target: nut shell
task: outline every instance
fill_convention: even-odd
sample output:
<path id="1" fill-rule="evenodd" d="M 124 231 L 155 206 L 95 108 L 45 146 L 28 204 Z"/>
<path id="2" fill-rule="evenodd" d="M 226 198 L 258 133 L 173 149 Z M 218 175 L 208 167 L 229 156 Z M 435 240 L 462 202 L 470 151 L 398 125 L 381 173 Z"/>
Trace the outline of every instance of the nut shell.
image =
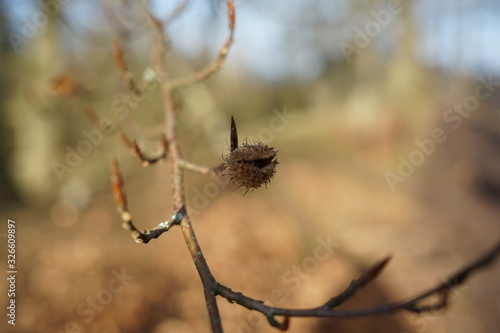
<path id="1" fill-rule="evenodd" d="M 246 140 L 242 145 L 231 151 L 228 155 L 224 156 L 225 164 L 225 175 L 229 177 L 232 183 L 239 188 L 242 187 L 246 189 L 245 193 L 258 188 L 269 183 L 276 173 L 276 166 L 279 164 L 277 160 L 277 151 L 260 142 L 251 143 Z"/>

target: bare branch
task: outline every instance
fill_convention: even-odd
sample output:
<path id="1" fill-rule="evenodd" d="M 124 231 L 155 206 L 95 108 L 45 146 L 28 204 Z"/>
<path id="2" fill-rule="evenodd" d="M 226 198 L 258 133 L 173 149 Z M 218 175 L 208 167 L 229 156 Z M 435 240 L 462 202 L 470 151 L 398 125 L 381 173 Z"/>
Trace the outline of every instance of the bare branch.
<path id="1" fill-rule="evenodd" d="M 392 257 L 387 257 L 376 264 L 358 279 L 351 282 L 348 288 L 343 292 L 337 296 L 331 299 L 323 305 L 323 308 L 328 309 L 332 309 L 338 306 L 343 303 L 348 299 L 354 296 L 356 293 L 358 291 L 376 278 L 382 271 L 391 258 Z"/>
<path id="2" fill-rule="evenodd" d="M 233 0 L 227 0 L 228 20 L 229 35 L 226 41 L 221 48 L 215 60 L 210 64 L 204 68 L 197 72 L 191 75 L 174 80 L 170 82 L 170 89 L 175 90 L 191 86 L 204 80 L 218 72 L 223 66 L 227 57 L 230 48 L 233 42 L 234 31 L 235 23 L 235 16 L 234 5 Z"/>
<path id="3" fill-rule="evenodd" d="M 419 313 L 422 312 L 444 308 L 448 305 L 449 299 L 449 292 L 456 287 L 463 284 L 472 273 L 491 264 L 500 254 L 500 240 L 494 248 L 479 258 L 448 278 L 448 279 L 441 284 L 425 293 L 418 296 L 405 303 L 405 308 L 410 311 Z M 419 303 L 433 295 L 440 295 L 440 301 L 434 305 L 428 306 L 420 306 Z M 430 310 L 426 309 L 430 307 Z"/>
<path id="4" fill-rule="evenodd" d="M 230 302 L 239 304 L 250 310 L 255 310 L 264 314 L 272 326 L 276 327 L 276 323 L 275 319 L 268 319 L 278 316 L 284 316 L 285 318 L 296 317 L 326 317 L 335 318 L 364 316 L 404 310 L 417 313 L 428 312 L 444 308 L 448 305 L 449 300 L 448 295 L 451 290 L 464 282 L 468 276 L 476 271 L 489 265 L 500 255 L 500 241 L 495 246 L 495 247 L 476 260 L 471 263 L 436 287 L 423 292 L 410 300 L 386 304 L 369 308 L 357 310 L 346 310 L 340 311 L 331 309 L 341 304 L 350 297 L 360 288 L 370 282 L 378 275 L 388 262 L 389 258 L 387 258 L 375 265 L 357 280 L 353 281 L 349 287 L 343 292 L 337 296 L 331 299 L 323 305 L 315 308 L 305 309 L 292 309 L 272 307 L 266 305 L 261 301 L 255 300 L 240 293 L 232 290 L 220 284 L 216 284 L 214 292 L 219 295 L 225 298 Z M 433 296 L 440 296 L 440 302 L 429 305 L 420 305 L 421 302 Z"/>
<path id="5" fill-rule="evenodd" d="M 193 172 L 198 173 L 202 175 L 207 175 L 213 173 L 215 173 L 213 168 L 210 168 L 206 166 L 200 165 L 181 159 L 179 162 L 179 167 L 183 169 L 184 170 Z"/>
<path id="6" fill-rule="evenodd" d="M 163 67 L 163 57 L 167 50 L 168 49 L 169 39 L 167 32 L 165 31 L 165 27 L 179 17 L 181 13 L 185 10 L 190 0 L 182 0 L 169 16 L 165 19 L 158 18 L 153 14 L 148 6 L 147 2 L 142 2 L 144 10 L 157 34 L 151 34 L 151 47 L 152 51 L 151 54 L 153 67 L 157 70 Z M 165 71 L 160 71 L 157 74 L 163 82 L 166 78 L 162 76 L 165 75 Z"/>
<path id="7" fill-rule="evenodd" d="M 186 8 L 189 2 L 189 0 L 182 0 L 184 1 L 180 2 L 167 19 L 164 20 L 165 24 L 167 25 L 171 23 L 181 15 L 182 13 Z"/>
<path id="8" fill-rule="evenodd" d="M 183 169 L 181 166 L 183 160 L 176 132 L 177 122 L 177 113 L 173 102 L 172 87 L 168 81 L 161 82 L 164 117 L 164 123 L 165 137 L 168 142 L 169 148 L 169 159 L 172 165 L 172 195 L 174 210 L 179 209 L 185 206 L 186 201 L 184 193 L 184 178 Z M 220 315 L 215 295 L 213 292 L 213 286 L 216 282 L 210 270 L 197 239 L 188 214 L 187 213 L 180 224 L 184 239 L 188 248 L 203 285 L 206 304 L 210 320 L 211 329 L 213 333 L 223 333 Z M 154 57 L 158 71 L 161 73 L 166 73 L 164 64 L 161 60 L 161 56 L 163 48 L 156 47 Z"/>
<path id="9" fill-rule="evenodd" d="M 169 220 L 159 223 L 157 227 L 153 229 L 140 232 L 135 226 L 132 221 L 132 216 L 128 209 L 123 180 L 118 163 L 116 159 L 112 159 L 111 164 L 111 182 L 113 195 L 117 209 L 123 221 L 122 225 L 125 230 L 129 231 L 134 239 L 138 243 L 147 243 L 151 240 L 157 238 L 162 234 L 170 229 L 174 225 L 180 224 L 187 213 L 184 205 L 180 207 L 180 208 Z"/>
<path id="10" fill-rule="evenodd" d="M 162 146 L 163 148 L 162 153 L 155 157 L 151 157 L 149 158 L 144 155 L 136 141 L 131 142 L 125 134 L 120 129 L 120 137 L 122 142 L 131 150 L 133 154 L 139 158 L 143 166 L 148 166 L 164 160 L 167 156 L 169 147 L 167 139 L 164 137 L 162 137 Z"/>
<path id="11" fill-rule="evenodd" d="M 143 92 L 136 84 L 132 74 L 129 70 L 126 64 L 123 53 L 118 43 L 115 39 L 112 44 L 113 54 L 115 63 L 120 71 L 124 85 L 130 92 L 136 96 L 141 96 Z"/>

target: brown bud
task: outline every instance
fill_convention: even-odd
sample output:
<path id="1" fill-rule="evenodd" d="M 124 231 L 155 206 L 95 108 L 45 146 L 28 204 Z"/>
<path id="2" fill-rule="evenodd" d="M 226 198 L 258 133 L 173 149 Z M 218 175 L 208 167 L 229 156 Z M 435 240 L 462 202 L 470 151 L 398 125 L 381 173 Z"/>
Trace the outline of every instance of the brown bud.
<path id="1" fill-rule="evenodd" d="M 64 96 L 68 96 L 73 94 L 77 91 L 78 87 L 77 83 L 74 80 L 69 74 L 64 74 L 52 80 L 52 91 L 55 95 Z"/>
<path id="2" fill-rule="evenodd" d="M 118 161 L 114 157 L 111 162 L 111 180 L 112 190 L 115 202 L 120 213 L 127 212 L 127 202 L 124 187 L 123 179 L 119 168 Z"/>
<path id="3" fill-rule="evenodd" d="M 121 71 L 127 71 L 127 67 L 123 56 L 123 53 L 118 42 L 115 40 L 113 40 L 112 45 L 114 59 L 117 66 Z"/>

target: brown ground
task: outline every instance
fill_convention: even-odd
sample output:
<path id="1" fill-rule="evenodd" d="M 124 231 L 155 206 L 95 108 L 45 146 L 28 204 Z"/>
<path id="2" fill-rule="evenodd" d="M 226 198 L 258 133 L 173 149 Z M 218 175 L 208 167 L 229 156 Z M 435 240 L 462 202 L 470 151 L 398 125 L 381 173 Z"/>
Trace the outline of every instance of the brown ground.
<path id="1" fill-rule="evenodd" d="M 334 137 L 331 128 L 318 132 L 323 141 L 322 153 L 315 156 L 288 153 L 286 149 L 280 149 L 278 173 L 268 191 L 261 189 L 245 196 L 229 188 L 221 190 L 208 206 L 192 217 L 202 248 L 214 274 L 221 283 L 255 298 L 286 307 L 309 307 L 318 305 L 340 291 L 372 263 L 391 253 L 393 260 L 376 282 L 361 292 L 344 308 L 357 308 L 405 298 L 434 285 L 493 245 L 500 233 L 500 208 L 487 196 L 478 194 L 473 185 L 474 160 L 466 155 L 463 142 L 470 142 L 472 132 L 465 128 L 450 133 L 450 139 L 436 150 L 415 173 L 391 193 L 383 177 L 385 170 L 395 170 L 398 154 L 408 154 L 414 146 L 396 151 L 386 141 L 374 142 L 356 136 Z M 145 245 L 139 245 L 122 229 L 109 192 L 104 191 L 95 195 L 87 207 L 80 211 L 60 204 L 48 210 L 13 206 L 0 214 L 1 222 L 12 217 L 18 224 L 17 326 L 5 325 L 5 315 L 1 322 L 2 332 L 123 332 L 209 332 L 201 285 L 178 228 Z M 390 333 L 416 332 L 493 333 L 500 327 L 500 263 L 476 275 L 462 288 L 456 291 L 454 302 L 446 312 L 423 315 L 397 314 L 365 318 L 332 320 L 292 319 L 289 332 L 379 332 Z M 170 215 L 168 168 L 165 164 L 138 171 L 136 176 L 125 175 L 131 209 L 139 228 L 149 228 Z M 219 303 L 225 332 L 275 332 L 260 315 L 220 299 Z M 350 158 L 329 151 L 326 143 L 345 140 L 357 148 Z M 209 180 L 189 175 L 188 201 L 192 207 L 194 188 L 202 190 Z M 336 245 L 315 257 L 318 247 L 329 239 Z M 115 283 L 115 274 L 123 271 L 130 277 L 120 285 Z M 300 147 L 303 137 L 289 142 L 287 146 Z M 98 298 L 95 310 L 86 304 L 90 298 Z M 0 303 L 4 309 L 5 292 L 2 284 Z M 276 298 L 278 290 L 284 294 Z"/>

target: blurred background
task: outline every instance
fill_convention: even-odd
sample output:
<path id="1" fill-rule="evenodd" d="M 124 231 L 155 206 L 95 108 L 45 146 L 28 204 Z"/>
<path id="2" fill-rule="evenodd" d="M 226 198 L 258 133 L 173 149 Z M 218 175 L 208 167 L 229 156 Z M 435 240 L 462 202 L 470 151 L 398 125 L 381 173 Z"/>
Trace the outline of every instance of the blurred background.
<path id="1" fill-rule="evenodd" d="M 450 274 L 489 249 L 500 237 L 500 4 L 496 1 L 344 1 L 340 0 L 290 1 L 236 0 L 235 41 L 223 70 L 204 82 L 178 92 L 180 145 L 187 160 L 215 168 L 228 151 L 230 115 L 235 116 L 240 137 L 262 141 L 278 150 L 278 172 L 271 185 L 243 196 L 222 178 L 186 174 L 187 205 L 204 252 L 217 280 L 233 289 L 280 307 L 310 307 L 322 304 L 379 259 L 391 253 L 393 260 L 378 280 L 341 308 L 359 308 L 407 298 L 444 280 Z M 210 332 L 201 285 L 179 230 L 175 229 L 146 245 L 137 245 L 122 228 L 109 187 L 109 160 L 117 156 L 123 171 L 130 208 L 138 229 L 151 228 L 171 216 L 170 169 L 167 163 L 144 168 L 119 139 L 115 128 L 120 128 L 151 157 L 161 151 L 162 105 L 151 56 L 153 28 L 141 2 L 122 0 L 0 1 L 0 29 L 2 33 L 0 76 L 0 242 L 2 271 L 6 266 L 7 218 L 17 221 L 17 326 L 7 325 L 5 315 L 0 324 L 1 332 Z M 289 332 L 497 332 L 500 325 L 500 263 L 476 275 L 453 294 L 454 301 L 447 311 L 419 316 L 401 313 L 365 318 L 328 320 L 292 319 Z M 196 72 L 214 59 L 228 35 L 224 0 L 149 1 L 154 16 L 167 20 L 179 8 L 184 10 L 167 25 L 169 52 L 164 55 L 169 79 Z M 221 314 L 226 332 L 273 332 L 262 316 L 220 299 Z M 118 40 L 129 68 L 138 82 L 149 79 L 150 85 L 139 99 L 127 89 L 113 59 L 112 40 Z M 0 284 L 0 305 L 4 310 L 8 300 L 6 284 Z M 105 123 L 92 122 L 93 114 Z"/>

